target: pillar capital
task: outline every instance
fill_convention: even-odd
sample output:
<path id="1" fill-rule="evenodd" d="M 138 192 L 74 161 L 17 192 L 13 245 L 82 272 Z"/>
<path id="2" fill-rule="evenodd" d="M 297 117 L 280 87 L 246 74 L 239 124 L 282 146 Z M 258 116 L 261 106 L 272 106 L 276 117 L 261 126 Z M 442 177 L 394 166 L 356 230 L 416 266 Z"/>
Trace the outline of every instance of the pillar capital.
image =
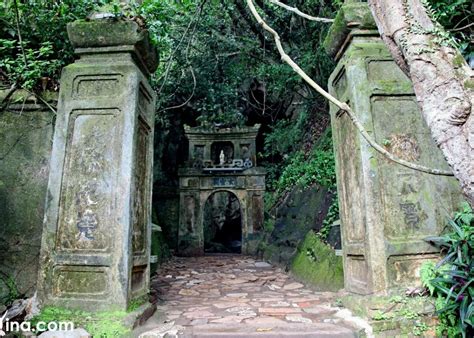
<path id="1" fill-rule="evenodd" d="M 144 73 L 149 74 L 153 73 L 156 69 L 158 65 L 158 54 L 151 42 L 147 30 L 141 27 L 134 21 L 116 20 L 107 18 L 87 21 L 78 21 L 68 24 L 67 29 L 69 38 L 75 49 L 75 53 L 83 59 L 87 60 L 92 57 L 96 58 L 101 55 L 107 54 L 109 56 L 114 54 L 127 53 L 132 55 L 136 63 Z"/>
<path id="2" fill-rule="evenodd" d="M 339 59 L 342 52 L 350 39 L 354 34 L 373 35 L 379 36 L 376 24 L 367 3 L 365 2 L 358 2 L 346 1 L 338 12 L 334 21 L 330 28 L 323 45 L 329 55 L 337 60 Z"/>

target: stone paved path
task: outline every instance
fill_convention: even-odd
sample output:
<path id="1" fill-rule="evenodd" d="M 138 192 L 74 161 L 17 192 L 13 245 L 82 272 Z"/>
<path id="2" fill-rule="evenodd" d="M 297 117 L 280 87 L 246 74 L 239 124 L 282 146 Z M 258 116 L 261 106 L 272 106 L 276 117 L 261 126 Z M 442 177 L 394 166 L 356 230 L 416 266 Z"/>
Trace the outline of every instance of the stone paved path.
<path id="1" fill-rule="evenodd" d="M 237 255 L 223 255 L 188 258 L 174 258 L 162 267 L 152 279 L 152 294 L 158 301 L 158 315 L 141 329 L 141 337 L 239 337 L 353 337 L 362 331 L 347 319 L 340 318 L 338 308 L 330 307 L 336 297 L 335 293 L 315 292 L 293 280 L 289 275 L 265 262 L 258 261 L 249 257 Z"/>

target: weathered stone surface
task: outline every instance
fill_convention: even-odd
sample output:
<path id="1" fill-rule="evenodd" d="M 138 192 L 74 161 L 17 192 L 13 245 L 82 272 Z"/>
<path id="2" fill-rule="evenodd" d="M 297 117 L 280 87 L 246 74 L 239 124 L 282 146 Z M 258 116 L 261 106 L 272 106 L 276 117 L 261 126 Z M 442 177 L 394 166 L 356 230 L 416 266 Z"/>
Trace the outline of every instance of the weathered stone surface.
<path id="1" fill-rule="evenodd" d="M 41 334 L 37 337 L 46 338 L 88 338 L 92 337 L 87 331 L 81 328 L 69 331 L 48 331 Z"/>
<path id="2" fill-rule="evenodd" d="M 266 245 L 262 247 L 262 256 L 273 263 L 292 269 L 292 263 L 300 251 L 297 249 L 304 244 L 305 238 L 310 233 L 319 231 L 333 199 L 333 194 L 326 190 L 328 189 L 315 184 L 304 190 L 297 186 L 291 190 L 283 202 L 276 206 L 273 212 L 276 217 L 274 230 L 266 241 Z M 325 284 L 314 285 L 321 288 L 325 286 Z"/>
<path id="3" fill-rule="evenodd" d="M 304 287 L 304 285 L 300 283 L 289 283 L 291 284 L 287 284 L 282 288 L 285 290 L 292 290 L 299 289 Z"/>
<path id="4" fill-rule="evenodd" d="M 362 29 L 377 29 L 375 22 L 366 4 L 355 1 L 346 1 L 336 16 L 334 23 L 330 27 L 328 34 L 323 44 L 328 54 L 334 57 L 341 49 L 341 47 L 350 31 L 348 27 L 349 23 L 352 27 L 356 25 Z"/>
<path id="5" fill-rule="evenodd" d="M 352 292 L 365 294 L 386 292 L 391 289 L 419 284 L 419 267 L 424 261 L 435 258 L 438 250 L 425 242 L 422 238 L 438 234 L 444 226 L 446 213 L 450 213 L 459 203 L 461 196 L 456 179 L 426 174 L 393 163 L 371 148 L 354 126 L 347 114 L 341 114 L 335 106 L 330 105 L 334 141 L 343 244 L 345 288 Z M 330 92 L 343 102 L 349 102 L 361 123 L 377 142 L 385 146 L 387 150 L 404 159 L 430 167 L 447 170 L 447 165 L 440 150 L 436 146 L 425 123 L 422 119 L 410 81 L 396 65 L 377 32 L 362 23 L 351 23 L 351 30 L 345 29 L 344 44 L 334 41 L 328 41 L 329 53 L 337 54 L 338 64 L 329 81 Z M 366 4 L 359 3 L 359 9 L 364 17 L 371 14 Z"/>
<path id="6" fill-rule="evenodd" d="M 157 293 L 162 301 L 158 307 L 158 312 L 166 315 L 155 321 L 153 325 L 159 328 L 165 325 L 164 320 L 173 320 L 173 326 L 167 326 L 167 330 L 181 326 L 183 337 L 224 337 L 283 336 L 288 337 L 353 336 L 360 326 L 345 323 L 353 318 L 349 315 L 343 320 L 334 315 L 338 308 L 331 308 L 330 305 L 338 295 L 330 292 L 315 292 L 295 282 L 293 278 L 276 267 L 266 267 L 256 268 L 254 259 L 239 255 L 207 256 L 179 258 L 175 257 L 161 266 L 157 274 L 152 278 L 151 289 Z M 273 292 L 259 282 L 269 276 L 276 277 L 284 285 L 298 286 L 292 290 L 279 289 Z M 202 282 L 188 287 L 201 294 L 192 297 L 180 295 L 183 283 L 188 284 L 197 274 Z M 249 281 L 229 286 L 227 282 L 240 277 Z M 308 311 L 298 304 L 324 309 L 326 311 Z M 216 295 L 200 291 L 202 287 L 206 289 L 217 289 Z M 148 321 L 146 330 L 155 331 Z M 250 280 L 246 276 L 251 270 L 254 278 Z M 331 325 L 323 324 L 326 319 L 331 320 Z M 136 331 L 132 335 L 138 337 L 141 331 Z M 307 302 L 312 304 L 301 304 Z"/>
<path id="7" fill-rule="evenodd" d="M 256 262 L 255 265 L 255 267 L 260 268 L 268 268 L 266 267 L 270 268 L 271 266 L 272 265 L 266 262 Z"/>
<path id="8" fill-rule="evenodd" d="M 37 269 L 42 229 L 41 224 L 43 219 L 49 169 L 49 161 L 52 144 L 53 124 L 54 113 L 44 105 L 34 96 L 22 90 L 17 90 L 11 97 L 5 111 L 0 111 L 0 274 L 0 304 L 8 298 L 10 293 L 18 292 L 29 297 L 34 293 L 36 282 Z M 44 97 L 54 106 L 57 101 L 57 93 L 43 93 Z M 0 93 L 0 102 L 4 99 L 8 91 L 3 89 Z M 14 282 L 14 285 L 7 285 L 7 282 Z"/>
<path id="9" fill-rule="evenodd" d="M 306 318 L 300 315 L 288 315 L 284 318 L 288 321 L 291 322 L 308 323 L 312 323 L 312 320 L 308 318 Z"/>
<path id="10" fill-rule="evenodd" d="M 108 52 L 112 53 L 118 50 L 123 50 L 125 45 L 128 51 L 132 52 L 138 60 L 137 64 L 140 68 L 144 66 L 143 71 L 146 73 L 153 73 L 156 69 L 158 65 L 158 56 L 148 37 L 148 32 L 139 27 L 137 23 L 133 21 L 109 20 L 93 20 L 91 21 L 78 21 L 68 24 L 67 28 L 69 38 L 73 46 L 77 48 L 76 53 L 80 54 L 85 53 L 97 52 L 104 53 Z"/>
<path id="11" fill-rule="evenodd" d="M 269 315 L 284 315 L 294 313 L 300 313 L 301 309 L 300 308 L 288 307 L 281 308 L 277 307 L 271 307 L 269 308 L 260 308 L 258 309 L 259 313 Z"/>
<path id="12" fill-rule="evenodd" d="M 41 252 L 41 270 L 39 274 L 39 295 L 42 303 L 93 310 L 116 308 L 125 310 L 131 300 L 143 297 L 148 292 L 149 272 L 149 254 L 151 231 L 151 199 L 152 157 L 155 96 L 147 80 L 147 67 L 140 63 L 154 57 L 143 54 L 152 50 L 138 48 L 135 43 L 144 42 L 147 38 L 141 33 L 136 32 L 136 24 L 126 23 L 115 23 L 107 20 L 103 22 L 82 22 L 69 25 L 69 33 L 81 58 L 63 70 L 55 131 Z M 117 42 L 123 34 L 122 44 Z"/>
<path id="13" fill-rule="evenodd" d="M 179 294 L 181 295 L 188 296 L 196 296 L 200 294 L 200 293 L 194 290 L 185 289 L 181 289 L 183 290 L 180 290 Z"/>

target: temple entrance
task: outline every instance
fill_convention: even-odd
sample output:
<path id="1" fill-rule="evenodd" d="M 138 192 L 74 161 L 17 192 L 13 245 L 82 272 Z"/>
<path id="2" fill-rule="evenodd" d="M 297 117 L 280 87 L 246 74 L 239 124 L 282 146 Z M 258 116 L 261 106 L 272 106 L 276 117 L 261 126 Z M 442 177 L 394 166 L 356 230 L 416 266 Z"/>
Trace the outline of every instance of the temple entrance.
<path id="1" fill-rule="evenodd" d="M 179 187 L 180 201 L 179 205 L 178 254 L 184 256 L 199 256 L 205 253 L 235 253 L 254 254 L 262 234 L 264 213 L 263 200 L 265 185 L 265 170 L 257 165 L 255 140 L 259 129 L 259 124 L 252 127 L 226 128 L 221 129 L 185 126 L 185 133 L 188 140 L 188 160 L 179 170 Z"/>
<path id="2" fill-rule="evenodd" d="M 204 245 L 204 249 L 206 253 L 241 253 L 242 249 L 242 213 L 240 203 L 236 195 L 227 191 L 219 191 L 210 195 L 205 203 L 203 217 Z"/>

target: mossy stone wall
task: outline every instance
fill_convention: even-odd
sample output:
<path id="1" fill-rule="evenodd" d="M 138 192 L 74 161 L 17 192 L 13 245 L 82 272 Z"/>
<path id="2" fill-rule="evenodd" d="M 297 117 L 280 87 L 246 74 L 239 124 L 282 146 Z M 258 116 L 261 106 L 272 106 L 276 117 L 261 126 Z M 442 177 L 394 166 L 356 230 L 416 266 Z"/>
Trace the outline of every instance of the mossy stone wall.
<path id="1" fill-rule="evenodd" d="M 50 155 L 51 151 L 54 120 L 54 113 L 31 94 L 21 91 L 16 91 L 10 98 L 5 110 L 0 111 L 0 304 L 8 302 L 13 298 L 32 295 L 35 291 L 41 238 L 44 208 L 48 179 Z M 57 95 L 53 93 L 47 95 L 51 104 L 55 105 Z M 8 93 L 0 90 L 0 101 Z"/>
<path id="2" fill-rule="evenodd" d="M 319 290 L 328 291 L 336 291 L 343 288 L 344 284 L 343 266 L 342 257 L 335 254 L 335 250 L 330 246 L 322 241 L 315 232 L 310 231 L 298 248 L 298 251 L 291 264 L 291 272 L 298 278 L 306 282 L 313 287 Z"/>
<path id="3" fill-rule="evenodd" d="M 266 240 L 261 246 L 261 250 L 264 258 L 281 265 L 290 266 L 293 259 L 297 253 L 297 248 L 310 231 L 319 231 L 330 206 L 333 196 L 327 188 L 314 184 L 307 188 L 295 187 L 288 193 L 286 198 L 271 212 L 275 217 L 273 230 Z"/>

